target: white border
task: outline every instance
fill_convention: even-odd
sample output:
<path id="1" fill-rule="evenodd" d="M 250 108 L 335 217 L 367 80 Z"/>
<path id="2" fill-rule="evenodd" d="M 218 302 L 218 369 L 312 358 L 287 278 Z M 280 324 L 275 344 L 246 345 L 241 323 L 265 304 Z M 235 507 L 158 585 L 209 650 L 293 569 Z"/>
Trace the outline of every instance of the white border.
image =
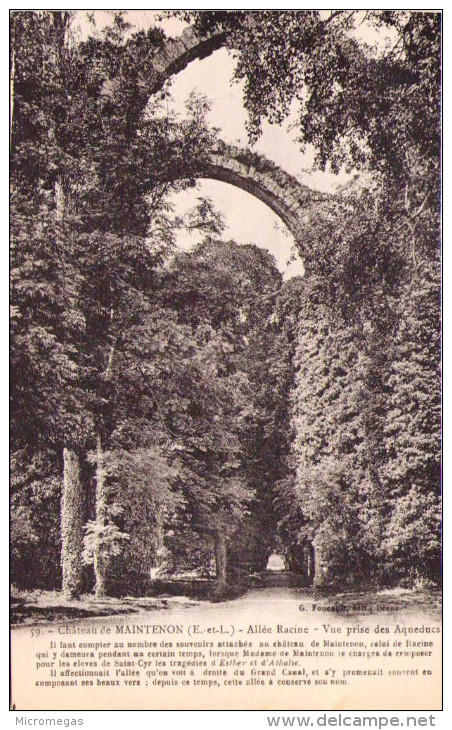
<path id="1" fill-rule="evenodd" d="M 113 730 L 121 730 L 126 726 L 137 730 L 162 727 L 169 730 L 211 730 L 213 724 L 216 730 L 229 730 L 231 724 L 249 730 L 263 730 L 268 727 L 267 715 L 310 715 L 313 719 L 316 715 L 339 716 L 334 712 L 319 712 L 209 711 L 88 712 L 35 712 L 17 713 L 7 711 L 8 663 L 9 588 L 8 573 L 8 505 L 5 503 L 2 513 L 2 532 L 5 545 L 2 551 L 5 574 L 5 600 L 1 603 L 2 615 L 0 685 L 4 690 L 0 702 L 0 716 L 8 728 L 16 727 L 16 716 L 25 716 L 29 719 L 48 717 L 56 718 L 81 717 L 84 721 L 83 728 L 106 728 Z M 8 149 L 6 141 L 1 151 L 1 168 L 4 172 L 3 182 L 5 193 L 2 197 L 2 219 L 6 229 L 1 255 L 1 269 L 5 278 L 4 285 L 0 289 L 0 319 L 2 350 L 0 378 L 1 396 L 0 441 L 6 503 L 8 478 L 8 421 L 7 417 L 8 379 L 9 366 L 6 342 L 8 337 L 8 192 Z M 452 686 L 452 652 L 451 631 L 447 629 L 450 616 L 448 601 L 450 590 L 450 540 L 446 539 L 444 549 L 445 562 L 448 567 L 445 578 L 444 651 L 444 712 L 344 712 L 342 716 L 398 717 L 402 723 L 406 716 L 432 716 L 437 730 L 446 730 L 452 727 L 452 710 L 451 691 L 446 688 Z M 446 284 L 451 280 L 452 264 L 450 254 L 444 252 L 444 433 L 444 469 L 446 485 L 445 523 L 450 513 L 447 484 L 450 480 L 448 454 L 452 453 L 449 423 L 452 410 L 449 358 L 451 338 L 452 289 Z M 4 103 L 5 139 L 9 138 L 8 131 L 8 67 L 9 23 L 7 18 L 0 26 L 1 40 L 5 55 L 2 93 L 1 97 Z M 450 167 L 449 147 L 446 133 L 444 133 L 444 238 L 446 250 L 449 243 L 450 222 L 447 184 Z M 67 6 L 54 2 L 31 5 L 27 3 L 14 4 L 12 9 L 92 9 L 81 3 L 72 3 Z M 449 33 L 449 20 L 447 10 L 443 17 L 443 36 L 444 42 L 443 78 L 450 79 L 447 43 L 452 37 Z M 178 8 L 214 10 L 226 9 L 218 4 L 192 3 L 176 3 Z M 346 9 L 388 9 L 387 3 L 349 3 L 344 4 Z M 433 4 L 429 9 L 424 3 L 396 3 L 394 9 L 435 10 L 442 9 Z M 145 10 L 174 9 L 174 4 L 159 3 L 157 8 L 135 2 L 130 9 Z M 253 3 L 247 3 L 241 8 L 234 4 L 231 9 L 277 9 L 274 4 L 261 3 L 258 7 Z M 284 9 L 341 9 L 345 7 L 311 3 L 305 8 L 284 6 Z M 443 83 L 444 103 L 444 131 L 448 130 L 450 104 Z M 124 9 L 124 3 L 97 3 L 94 9 Z"/>

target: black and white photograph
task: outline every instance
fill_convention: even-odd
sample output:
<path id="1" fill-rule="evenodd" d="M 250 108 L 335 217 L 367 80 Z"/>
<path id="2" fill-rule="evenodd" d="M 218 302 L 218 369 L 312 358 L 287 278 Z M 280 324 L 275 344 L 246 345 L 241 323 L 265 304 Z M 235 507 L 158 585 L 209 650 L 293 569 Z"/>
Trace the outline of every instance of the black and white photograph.
<path id="1" fill-rule="evenodd" d="M 431 711 L 442 710 L 441 411 L 441 10 L 71 10 L 10 10 L 10 483 L 11 711 L 98 710 Z"/>

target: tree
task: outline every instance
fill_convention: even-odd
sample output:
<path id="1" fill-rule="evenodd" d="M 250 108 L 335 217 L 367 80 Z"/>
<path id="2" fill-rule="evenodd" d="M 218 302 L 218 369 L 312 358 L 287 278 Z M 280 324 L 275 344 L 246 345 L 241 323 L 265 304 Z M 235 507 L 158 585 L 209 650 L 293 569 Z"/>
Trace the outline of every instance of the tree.
<path id="1" fill-rule="evenodd" d="M 114 359 L 122 332 L 149 312 L 148 292 L 155 284 L 155 274 L 171 246 L 171 236 L 161 242 L 158 229 L 165 221 L 165 194 L 172 186 L 161 186 L 162 166 L 203 151 L 213 138 L 203 125 L 203 104 L 190 99 L 190 114 L 183 120 L 144 112 L 147 103 L 146 82 L 140 77 L 150 71 L 149 58 L 163 40 L 159 32 L 137 33 L 127 39 L 119 15 L 115 22 L 115 30 L 77 45 L 68 43 L 70 15 L 63 13 L 39 12 L 13 15 L 14 118 L 12 131 L 13 309 L 13 362 L 16 378 L 12 388 L 14 447 L 48 440 L 63 452 L 62 528 L 63 587 L 72 596 L 79 594 L 82 581 L 81 553 L 86 512 L 79 454 L 96 446 L 98 499 L 97 510 L 98 536 L 107 524 L 104 505 L 103 450 L 109 447 L 109 392 Z M 140 181 L 135 174 L 137 167 L 146 173 Z M 98 583 L 103 584 L 102 570 L 99 566 Z"/>
<path id="2" fill-rule="evenodd" d="M 12 361 L 17 378 L 12 384 L 13 446 L 49 444 L 64 449 L 63 470 L 68 499 L 62 501 L 65 540 L 62 553 L 64 588 L 71 594 L 78 593 L 82 580 L 81 558 L 83 509 L 77 449 L 83 441 L 83 432 L 88 420 L 80 380 L 76 343 L 84 327 L 77 305 L 80 277 L 73 258 L 72 239 L 66 223 L 66 174 L 68 160 L 63 151 L 61 134 L 68 102 L 65 85 L 65 72 L 68 64 L 67 33 L 69 18 L 67 13 L 29 12 L 12 16 L 12 67 L 14 71 L 14 101 L 11 136 L 12 301 L 13 305 L 12 334 Z M 70 516 L 71 506 L 77 504 L 77 509 Z"/>
<path id="3" fill-rule="evenodd" d="M 440 463 L 440 359 L 439 304 L 437 282 L 426 269 L 417 271 L 412 281 L 407 284 L 400 300 L 404 315 L 400 318 L 394 338 L 393 358 L 388 376 L 389 403 L 384 428 L 384 443 L 387 456 L 383 474 L 388 487 L 390 509 L 385 534 L 384 545 L 390 559 L 395 562 L 396 575 L 404 574 L 408 569 L 411 579 L 439 580 L 440 562 Z"/>
<path id="4" fill-rule="evenodd" d="M 179 321 L 191 327 L 196 341 L 201 344 L 207 362 L 212 355 L 215 366 L 215 381 L 208 389 L 222 390 L 231 402 L 237 397 L 236 413 L 232 422 L 225 421 L 231 439 L 237 439 L 241 447 L 233 450 L 234 469 L 246 488 L 249 515 L 240 514 L 240 530 L 234 531 L 234 522 L 230 517 L 220 518 L 220 513 L 209 515 L 208 526 L 211 531 L 216 524 L 217 563 L 224 566 L 228 558 L 240 573 L 264 569 L 275 538 L 274 483 L 279 479 L 287 442 L 286 430 L 288 379 L 290 371 L 287 355 L 273 319 L 274 305 L 281 286 L 281 277 L 271 256 L 265 251 L 254 246 L 238 246 L 233 242 L 206 240 L 188 254 L 180 254 L 171 266 L 167 283 L 167 304 L 177 311 Z M 243 488 L 237 476 L 230 486 L 240 492 Z M 215 429 L 221 422 L 220 411 L 213 417 Z M 221 467 L 219 487 L 228 473 Z M 229 537 L 225 546 L 221 539 L 226 527 Z M 207 522 L 198 514 L 194 523 Z M 211 481 L 210 465 L 206 477 Z M 224 568 L 224 579 L 230 569 Z"/>
<path id="5" fill-rule="evenodd" d="M 57 454 L 51 450 L 42 448 L 39 452 L 35 445 L 32 453 L 29 448 L 15 451 L 11 458 L 11 510 L 11 580 L 20 587 L 50 589 L 61 582 L 61 570 L 59 558 L 60 529 L 59 500 L 61 488 L 61 466 L 58 462 Z"/>
<path id="6" fill-rule="evenodd" d="M 440 43 L 441 17 L 440 12 L 383 11 L 332 11 L 327 15 L 319 11 L 246 11 L 219 11 L 210 13 L 187 11 L 175 12 L 202 34 L 223 32 L 227 46 L 239 54 L 234 78 L 245 81 L 244 102 L 250 118 L 249 129 L 252 141 L 260 134 L 262 119 L 278 124 L 288 117 L 295 103 L 301 145 L 314 145 L 319 166 L 323 168 L 329 163 L 336 170 L 344 164 L 360 168 L 366 163 L 393 176 L 403 174 L 407 152 L 414 147 L 420 154 L 438 162 L 440 131 Z M 358 26 L 366 27 L 368 40 L 374 30 L 374 46 L 359 38 Z"/>

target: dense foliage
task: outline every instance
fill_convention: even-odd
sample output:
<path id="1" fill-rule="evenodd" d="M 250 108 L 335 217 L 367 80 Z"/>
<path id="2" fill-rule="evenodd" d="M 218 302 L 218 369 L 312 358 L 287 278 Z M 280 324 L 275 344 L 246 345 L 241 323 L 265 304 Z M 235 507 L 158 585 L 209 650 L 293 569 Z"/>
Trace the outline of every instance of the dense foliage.
<path id="1" fill-rule="evenodd" d="M 244 79 L 251 142 L 258 137 L 263 119 L 275 124 L 295 113 L 301 146 L 313 145 L 320 168 L 358 170 L 353 182 L 306 213 L 300 244 L 307 276 L 283 284 L 272 257 L 260 248 L 221 241 L 222 222 L 207 199 L 183 220 L 171 216 L 168 194 L 195 183 L 191 180 L 168 185 L 169 171 L 206 156 L 217 138 L 205 123 L 208 101 L 192 95 L 183 118 L 169 113 L 159 95 L 147 99 L 154 72 L 150 60 L 165 40 L 162 31 L 132 32 L 120 12 L 106 29 L 76 43 L 69 12 L 20 11 L 11 19 L 11 316 L 12 572 L 14 581 L 27 586 L 62 586 L 71 596 L 94 585 L 98 593 L 146 590 L 151 569 L 160 564 L 170 573 L 188 570 L 217 575 L 220 586 L 263 568 L 274 546 L 292 556 L 315 546 L 316 579 L 334 583 L 438 581 L 440 572 L 439 181 L 440 14 L 427 12 L 284 11 L 181 13 L 201 34 L 221 32 L 237 58 L 236 79 Z M 173 256 L 177 228 L 199 228 L 207 237 L 194 251 Z"/>
<path id="2" fill-rule="evenodd" d="M 438 580 L 440 568 L 440 359 L 439 336 L 440 278 L 439 165 L 440 143 L 440 45 L 441 15 L 437 12 L 369 11 L 298 11 L 179 13 L 202 33 L 225 32 L 227 45 L 237 54 L 236 79 L 245 81 L 244 100 L 249 116 L 250 139 L 259 136 L 263 119 L 277 124 L 290 115 L 302 146 L 313 145 L 319 168 L 359 170 L 360 178 L 308 215 L 300 244 L 308 276 L 300 304 L 295 362 L 296 382 L 292 393 L 294 433 L 291 470 L 280 483 L 281 526 L 296 542 L 315 541 L 319 576 L 327 581 L 360 580 Z"/>

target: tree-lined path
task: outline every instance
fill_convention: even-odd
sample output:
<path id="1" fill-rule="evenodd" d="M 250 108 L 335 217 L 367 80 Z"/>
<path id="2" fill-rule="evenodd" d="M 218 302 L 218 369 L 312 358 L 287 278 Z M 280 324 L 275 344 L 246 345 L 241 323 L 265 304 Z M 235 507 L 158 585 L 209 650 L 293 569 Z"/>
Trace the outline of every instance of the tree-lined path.
<path id="1" fill-rule="evenodd" d="M 148 595 L 156 572 L 207 579 L 213 599 L 241 593 L 265 570 L 272 551 L 280 553 L 300 582 L 344 586 L 434 588 L 440 579 L 439 292 L 440 14 L 404 11 L 343 11 L 175 12 L 186 27 L 180 38 L 167 38 L 161 24 L 140 30 L 128 26 L 128 13 L 115 13 L 103 29 L 87 18 L 83 35 L 75 33 L 80 13 L 20 10 L 11 16 L 11 318 L 12 576 L 19 589 L 62 589 L 70 599 L 95 591 L 96 595 Z M 278 215 L 292 235 L 306 274 L 285 282 L 265 244 L 240 246 L 226 237 L 221 213 L 204 197 L 183 217 L 172 203 L 175 194 L 194 189 L 198 179 L 214 179 L 252 194 Z M 234 80 L 243 82 L 243 105 L 248 115 L 249 147 L 225 144 L 209 122 L 209 100 L 191 92 L 182 115 L 171 109 L 171 78 L 221 48 L 236 58 Z M 311 151 L 317 168 L 333 175 L 354 174 L 353 182 L 329 195 L 312 190 L 252 149 L 266 124 L 279 125 L 290 119 L 301 149 Z M 189 252 L 176 250 L 179 232 L 198 232 L 203 240 Z"/>

